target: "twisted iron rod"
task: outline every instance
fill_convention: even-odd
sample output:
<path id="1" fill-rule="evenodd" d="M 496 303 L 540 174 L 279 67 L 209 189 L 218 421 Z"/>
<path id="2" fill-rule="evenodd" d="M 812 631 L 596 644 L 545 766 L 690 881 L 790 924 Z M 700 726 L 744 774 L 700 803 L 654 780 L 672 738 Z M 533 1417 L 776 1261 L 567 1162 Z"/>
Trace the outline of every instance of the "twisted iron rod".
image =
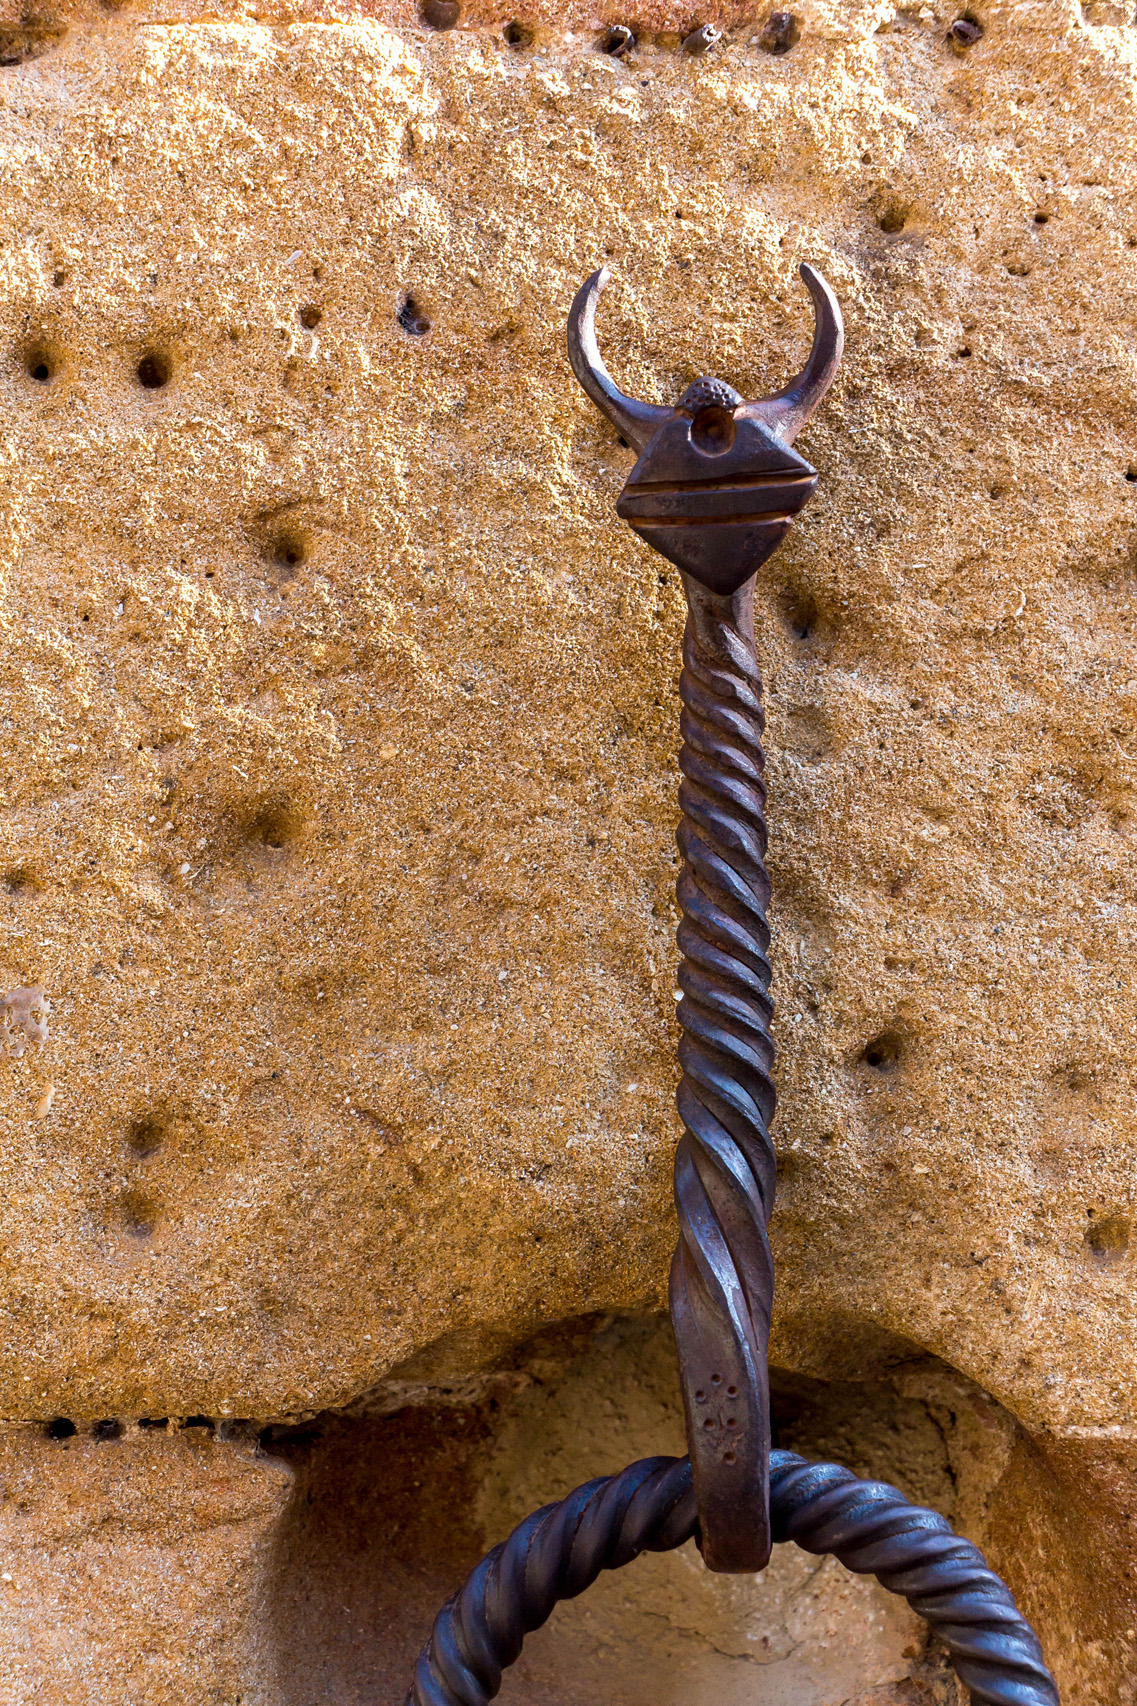
<path id="1" fill-rule="evenodd" d="M 767 1355 L 775 1272 L 767 1230 L 776 1186 L 776 1160 L 769 1129 L 775 1106 L 768 922 L 762 686 L 753 639 L 753 583 L 722 597 L 684 575 L 688 609 L 683 658 L 678 845 L 684 859 L 676 891 L 683 915 L 678 931 L 682 1076 L 676 1101 L 684 1129 L 674 1159 L 674 1189 L 680 1233 L 671 1271 L 671 1301 L 695 1488 L 709 1565 L 724 1570 L 760 1570 L 769 1557 L 768 1507 L 769 1409 Z"/>
<path id="2" fill-rule="evenodd" d="M 478 1564 L 462 1589 L 443 1606 L 418 1663 L 406 1706 L 486 1706 L 500 1691 L 503 1670 L 518 1658 L 525 1636 L 545 1624 L 558 1600 L 576 1597 L 604 1571 L 628 1563 L 642 1551 L 667 1551 L 699 1535 L 689 1459 L 658 1457 L 636 1462 L 616 1475 L 587 1482 L 561 1501 L 531 1514 Z M 1058 1706 L 1057 1690 L 1035 1635 L 1016 1607 L 1011 1593 L 971 1543 L 957 1536 L 939 1513 L 909 1504 L 894 1487 L 860 1479 L 833 1463 L 811 1463 L 792 1452 L 776 1451 L 771 1454 L 771 1513 L 775 1541 L 792 1540 L 812 1554 L 832 1554 L 854 1573 L 875 1575 L 886 1589 L 903 1596 L 938 1635 L 975 1706 Z"/>
<path id="3" fill-rule="evenodd" d="M 680 1234 L 671 1273 L 671 1312 L 679 1354 L 690 1458 L 649 1458 L 531 1515 L 485 1558 L 440 1614 L 418 1664 L 407 1706 L 484 1706 L 500 1689 L 502 1673 L 557 1604 L 644 1550 L 667 1550 L 697 1535 L 709 1568 L 743 1573 L 764 1567 L 772 1539 L 793 1540 L 901 1593 L 938 1634 L 976 1706 L 1059 1706 L 1038 1642 L 1005 1585 L 937 1513 L 909 1505 L 895 1489 L 786 1452 L 771 1452 L 766 1362 L 774 1277 L 767 1227 L 777 1180 L 769 1128 L 775 1105 L 771 1019 L 762 692 L 753 639 L 753 578 L 813 490 L 818 474 L 791 447 L 837 371 L 842 345 L 841 310 L 821 275 L 802 267 L 817 315 L 813 347 L 803 372 L 779 394 L 750 404 L 719 379 L 695 380 L 674 409 L 637 401 L 618 390 L 599 355 L 593 318 L 606 273 L 596 273 L 577 294 L 569 319 L 569 358 L 585 391 L 640 455 L 616 507 L 643 539 L 681 569 L 688 606 L 682 678 L 680 873 L 680 1138 L 673 1173 Z"/>
<path id="4" fill-rule="evenodd" d="M 577 292 L 568 321 L 568 356 L 581 387 L 639 455 L 617 501 L 617 512 L 644 542 L 681 570 L 688 608 L 682 677 L 680 824 L 681 1080 L 677 1099 L 683 1130 L 673 1166 L 679 1237 L 672 1265 L 670 1295 L 704 1561 L 713 1571 L 748 1572 L 764 1567 L 770 1552 L 768 1346 L 774 1279 L 767 1225 L 773 1206 L 777 1169 L 769 1129 L 775 1106 L 770 986 L 762 693 L 753 634 L 753 580 L 817 485 L 818 473 L 793 447 L 794 439 L 823 398 L 839 367 L 843 345 L 842 318 L 834 293 L 813 267 L 799 269 L 815 305 L 815 334 L 807 364 L 782 392 L 749 402 L 720 378 L 694 379 L 673 409 L 623 394 L 605 367 L 596 340 L 594 312 L 608 273 L 601 268 Z"/>

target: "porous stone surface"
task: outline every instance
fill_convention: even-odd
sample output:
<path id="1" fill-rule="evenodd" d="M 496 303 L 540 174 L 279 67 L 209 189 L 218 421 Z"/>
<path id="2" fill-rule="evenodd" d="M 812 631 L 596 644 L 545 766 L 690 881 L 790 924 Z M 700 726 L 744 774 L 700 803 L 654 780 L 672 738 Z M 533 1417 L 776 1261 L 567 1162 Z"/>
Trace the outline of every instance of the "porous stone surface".
<path id="1" fill-rule="evenodd" d="M 288 1505 L 291 1477 L 287 1464 L 257 1451 L 254 1442 L 220 1441 L 205 1427 L 174 1430 L 110 1424 L 99 1439 L 85 1434 L 54 1440 L 26 1429 L 7 1429 L 0 1437 L 0 1697 L 6 1705 L 90 1706 L 94 1703 L 236 1703 L 258 1671 L 265 1588 L 271 1576 L 275 1536 Z"/>
<path id="2" fill-rule="evenodd" d="M 1 1409 L 18 1453 L 49 1420 L 204 1416 L 266 1423 L 461 1387 L 544 1322 L 660 1307 L 672 1238 L 676 692 L 682 589 L 613 515 L 630 456 L 574 387 L 562 342 L 572 292 L 601 259 L 613 269 L 600 335 L 621 384 L 664 402 L 710 371 L 750 396 L 777 388 L 808 346 L 804 259 L 832 280 L 849 325 L 845 373 L 799 445 L 822 472 L 818 496 L 758 582 L 758 650 L 767 674 L 780 1098 L 774 1361 L 798 1379 L 898 1379 L 931 1358 L 994 1416 L 984 1534 L 1039 1623 L 1070 1702 L 1120 1702 L 1134 1691 L 1137 1328 L 1132 1280 L 1137 827 L 1135 37 L 1110 1 L 969 8 L 983 32 L 971 47 L 948 39 L 954 10 L 807 0 L 790 52 L 766 52 L 763 12 L 643 8 L 632 56 L 599 51 L 608 9 L 463 10 L 459 29 L 428 31 L 412 6 L 309 9 L 266 5 L 14 11 L 0 33 L 0 982 L 47 992 L 49 1044 L 0 1063 Z M 692 25 L 720 18 L 724 39 L 700 58 L 679 49 Z M 101 1498 L 96 1441 L 71 1455 Z"/>

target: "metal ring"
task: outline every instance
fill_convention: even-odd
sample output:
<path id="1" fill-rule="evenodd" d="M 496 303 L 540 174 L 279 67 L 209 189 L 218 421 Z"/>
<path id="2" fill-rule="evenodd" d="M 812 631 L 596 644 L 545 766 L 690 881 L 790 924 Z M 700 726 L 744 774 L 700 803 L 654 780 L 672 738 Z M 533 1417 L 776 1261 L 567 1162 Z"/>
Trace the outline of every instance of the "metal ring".
<path id="1" fill-rule="evenodd" d="M 1017 1609 L 1010 1591 L 971 1543 L 956 1535 L 940 1514 L 908 1503 L 893 1486 L 859 1478 L 834 1463 L 813 1463 L 785 1450 L 771 1454 L 771 1510 L 775 1541 L 793 1541 L 814 1555 L 832 1554 L 854 1573 L 875 1575 L 885 1588 L 904 1597 L 938 1635 L 975 1706 L 1059 1706 L 1058 1692 L 1033 1631 Z M 699 1535 L 689 1459 L 659 1457 L 638 1461 L 614 1476 L 587 1482 L 561 1501 L 533 1513 L 485 1557 L 439 1614 L 417 1666 L 406 1706 L 484 1706 L 500 1692 L 503 1671 L 519 1657 L 525 1635 L 545 1624 L 558 1600 L 576 1597 L 605 1570 L 628 1563 L 643 1551 L 668 1551 Z"/>

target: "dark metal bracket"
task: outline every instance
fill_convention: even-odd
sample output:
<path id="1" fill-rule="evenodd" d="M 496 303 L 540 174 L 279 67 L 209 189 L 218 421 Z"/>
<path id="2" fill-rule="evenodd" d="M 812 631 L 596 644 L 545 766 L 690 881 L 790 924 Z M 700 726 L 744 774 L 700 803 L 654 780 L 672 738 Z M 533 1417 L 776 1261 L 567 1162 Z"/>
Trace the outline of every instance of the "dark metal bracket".
<path id="1" fill-rule="evenodd" d="M 584 389 L 640 454 L 617 502 L 617 513 L 682 572 L 688 607 L 681 678 L 680 899 L 681 1078 L 677 1104 L 685 1128 L 675 1158 L 674 1186 L 680 1233 L 671 1273 L 671 1300 L 704 1560 L 713 1571 L 745 1572 L 763 1569 L 770 1552 L 768 1341 L 774 1281 L 767 1225 L 774 1203 L 776 1162 L 769 1129 L 775 1107 L 770 985 L 762 693 L 753 630 L 753 579 L 816 488 L 818 472 L 791 447 L 838 371 L 843 348 L 843 322 L 835 296 L 819 272 L 801 268 L 817 314 L 813 345 L 805 368 L 776 396 L 749 403 L 720 379 L 696 379 L 673 409 L 641 403 L 620 393 L 599 356 L 594 315 L 606 273 L 595 273 L 577 295 L 567 325 L 570 361 Z"/>
<path id="2" fill-rule="evenodd" d="M 617 514 L 681 571 L 688 607 L 681 678 L 680 899 L 680 1137 L 673 1170 L 679 1237 L 671 1269 L 670 1299 L 687 1423 L 688 1459 L 648 1459 L 534 1514 L 484 1560 L 440 1614 L 419 1663 L 408 1706 L 481 1706 L 495 1695 L 527 1632 L 545 1622 L 557 1600 L 581 1593 L 602 1570 L 695 1537 L 711 1570 L 749 1573 L 765 1567 L 773 1540 L 791 1540 L 878 1578 L 936 1627 L 974 1701 L 991 1706 L 1058 1706 L 1057 1691 L 1033 1632 L 980 1554 L 935 1513 L 910 1506 L 895 1489 L 771 1449 L 767 1355 L 774 1277 L 767 1225 L 774 1201 L 777 1165 L 769 1130 L 775 1108 L 761 675 L 755 655 L 753 580 L 816 487 L 818 472 L 793 449 L 793 441 L 828 391 L 842 358 L 843 326 L 837 299 L 818 271 L 801 266 L 816 311 L 813 345 L 804 369 L 777 395 L 749 403 L 720 379 L 697 379 L 673 408 L 642 402 L 620 392 L 600 357 L 594 318 L 607 270 L 594 273 L 577 294 L 568 319 L 568 357 L 584 390 L 639 455 L 617 502 Z"/>

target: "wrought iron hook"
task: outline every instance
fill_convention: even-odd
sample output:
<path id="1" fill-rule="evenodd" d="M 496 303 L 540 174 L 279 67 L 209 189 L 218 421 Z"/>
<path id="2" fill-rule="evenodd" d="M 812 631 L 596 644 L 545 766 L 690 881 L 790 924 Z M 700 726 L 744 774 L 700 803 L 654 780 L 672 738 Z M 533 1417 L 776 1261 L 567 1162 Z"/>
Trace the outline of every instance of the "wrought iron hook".
<path id="1" fill-rule="evenodd" d="M 775 1194 L 776 1164 L 769 1128 L 775 1105 L 771 1019 L 762 692 L 753 639 L 752 579 L 816 488 L 817 472 L 793 447 L 793 439 L 823 398 L 836 373 L 843 346 L 842 318 L 833 292 L 815 268 L 800 269 L 813 300 L 816 320 L 811 353 L 802 371 L 774 396 L 747 402 L 721 379 L 698 378 L 673 408 L 639 402 L 618 389 L 601 360 L 595 333 L 595 306 L 608 274 L 602 268 L 578 291 L 567 325 L 570 361 L 585 390 L 640 453 L 615 506 L 643 541 L 680 568 L 689 605 L 681 680 L 680 900 L 681 1078 L 677 1101 L 684 1128 L 675 1158 L 674 1187 L 680 1234 L 671 1273 L 671 1300 L 703 1557 L 714 1571 L 743 1572 L 764 1568 L 770 1551 L 768 1345 L 774 1278 L 767 1228 Z"/>
<path id="2" fill-rule="evenodd" d="M 810 355 L 804 368 L 782 391 L 766 399 L 745 405 L 743 413 L 764 420 L 786 443 L 791 444 L 825 396 L 838 373 L 844 350 L 844 326 L 840 307 L 834 292 L 821 274 L 807 263 L 802 263 L 799 272 L 812 297 L 815 311 L 815 330 Z"/>
<path id="3" fill-rule="evenodd" d="M 775 1105 L 771 1019 L 762 692 L 753 631 L 753 578 L 813 491 L 818 475 L 791 444 L 833 381 L 842 352 L 841 310 L 820 273 L 801 267 L 817 313 L 808 363 L 780 394 L 749 403 L 719 379 L 697 379 L 673 409 L 640 402 L 621 393 L 602 362 L 595 334 L 595 307 L 607 270 L 594 273 L 575 297 L 568 325 L 569 360 L 587 394 L 640 454 L 616 506 L 642 539 L 682 569 L 688 608 L 681 679 L 680 898 L 680 1136 L 673 1173 L 680 1234 L 671 1271 L 671 1307 L 686 1414 L 690 1459 L 648 1459 L 534 1513 L 484 1559 L 438 1617 L 416 1672 L 407 1706 L 487 1706 L 529 1632 L 545 1622 L 557 1600 L 581 1593 L 601 1571 L 697 1537 L 708 1567 L 732 1573 L 762 1569 L 774 1538 L 831 1554 L 903 1595 L 940 1634 L 975 1706 L 1058 1706 L 1057 1692 L 1033 1631 L 977 1551 L 934 1513 L 909 1505 L 895 1489 L 771 1449 L 767 1357 L 774 1274 L 767 1229 L 777 1178 L 770 1127 Z"/>
<path id="4" fill-rule="evenodd" d="M 570 311 L 567 332 L 569 357 L 575 376 L 591 399 L 630 444 L 640 451 L 658 427 L 672 415 L 670 409 L 638 401 L 624 394 L 613 381 L 600 354 L 595 327 L 596 304 L 610 277 L 609 269 L 605 266 L 594 272 L 577 293 Z"/>

